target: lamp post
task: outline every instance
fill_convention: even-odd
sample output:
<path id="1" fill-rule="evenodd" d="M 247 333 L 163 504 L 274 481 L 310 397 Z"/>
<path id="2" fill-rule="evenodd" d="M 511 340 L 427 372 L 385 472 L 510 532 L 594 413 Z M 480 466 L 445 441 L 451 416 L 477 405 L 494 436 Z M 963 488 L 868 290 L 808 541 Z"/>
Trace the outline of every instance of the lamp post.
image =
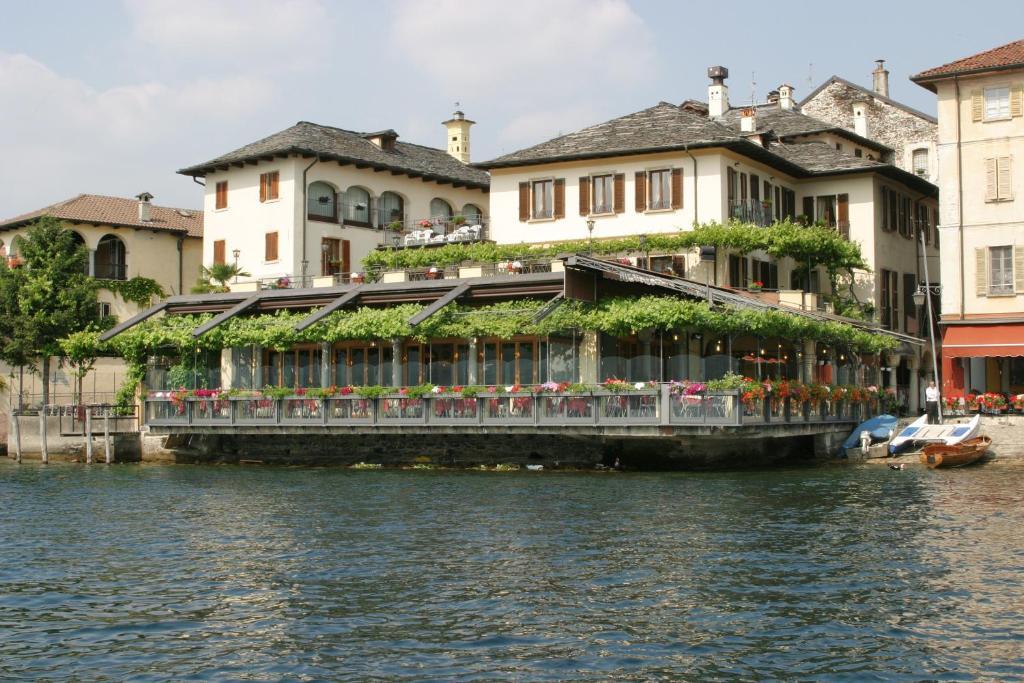
<path id="1" fill-rule="evenodd" d="M 234 269 L 235 273 L 234 277 L 234 281 L 237 285 L 238 279 L 238 263 L 240 255 L 240 249 L 236 248 L 232 252 L 234 260 Z"/>
<path id="2" fill-rule="evenodd" d="M 941 285 L 930 285 L 928 270 L 928 259 L 924 239 L 924 231 L 919 232 L 925 283 L 918 285 L 917 289 L 912 296 L 915 305 L 920 306 L 926 303 L 927 307 L 928 326 L 933 364 L 933 379 L 937 388 L 939 388 L 936 346 L 934 332 L 934 317 L 931 294 L 941 294 Z M 937 407 L 939 422 L 942 423 L 941 399 Z"/>
<path id="3" fill-rule="evenodd" d="M 640 251 L 644 254 L 644 268 L 650 271 L 649 254 L 647 247 L 647 237 L 645 234 L 641 234 L 638 239 Z"/>
<path id="4" fill-rule="evenodd" d="M 328 256 L 329 246 L 327 242 L 322 242 L 321 245 L 322 258 L 321 256 L 322 264 L 322 275 L 327 275 L 329 270 L 328 265 Z"/>
<path id="5" fill-rule="evenodd" d="M 589 255 L 592 256 L 593 254 L 593 232 L 595 225 L 595 221 L 592 219 L 588 219 L 586 222 L 588 232 L 589 248 Z"/>

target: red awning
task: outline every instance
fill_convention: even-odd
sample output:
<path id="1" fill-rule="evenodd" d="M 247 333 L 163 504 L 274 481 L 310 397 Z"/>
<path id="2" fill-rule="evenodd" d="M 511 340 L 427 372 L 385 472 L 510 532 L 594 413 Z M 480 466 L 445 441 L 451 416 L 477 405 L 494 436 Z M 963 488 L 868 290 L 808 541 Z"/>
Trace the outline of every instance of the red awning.
<path id="1" fill-rule="evenodd" d="M 950 325 L 944 328 L 942 344 L 942 356 L 947 357 L 991 357 L 1024 356 L 1024 324 L 993 324 L 991 325 Z"/>

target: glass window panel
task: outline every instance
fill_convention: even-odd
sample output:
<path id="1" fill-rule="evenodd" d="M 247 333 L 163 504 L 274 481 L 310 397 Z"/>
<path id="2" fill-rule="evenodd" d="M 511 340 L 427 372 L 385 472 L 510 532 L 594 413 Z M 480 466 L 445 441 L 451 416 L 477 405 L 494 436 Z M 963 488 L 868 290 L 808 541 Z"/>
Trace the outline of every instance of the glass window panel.
<path id="1" fill-rule="evenodd" d="M 419 346 L 408 346 L 406 352 L 406 385 L 415 385 L 420 383 L 420 361 L 421 355 Z"/>
<path id="2" fill-rule="evenodd" d="M 534 372 L 534 344 L 531 342 L 522 342 L 517 345 L 518 356 L 517 381 L 522 384 L 531 384 L 535 383 Z"/>
<path id="3" fill-rule="evenodd" d="M 984 92 L 985 115 L 985 119 L 1006 118 L 1010 117 L 1009 101 L 1009 87 L 996 87 L 994 88 L 986 88 Z"/>
<path id="4" fill-rule="evenodd" d="M 515 357 L 516 345 L 513 343 L 503 343 L 501 353 L 501 382 L 508 384 L 516 383 L 515 374 Z"/>
<path id="5" fill-rule="evenodd" d="M 433 344 L 430 348 L 430 382 L 437 385 L 450 385 L 454 383 L 454 345 L 450 344 Z"/>
<path id="6" fill-rule="evenodd" d="M 430 205 L 431 218 L 447 219 L 452 217 L 452 209 L 448 202 L 439 198 L 433 198 Z"/>
<path id="7" fill-rule="evenodd" d="M 548 180 L 536 181 L 533 184 L 533 218 L 549 218 L 553 217 L 553 181 Z"/>
<path id="8" fill-rule="evenodd" d="M 593 213 L 611 213 L 613 210 L 613 175 L 602 175 L 593 178 Z"/>
<path id="9" fill-rule="evenodd" d="M 393 352 L 391 348 L 381 348 L 381 359 L 379 377 L 379 384 L 386 386 L 392 385 L 393 362 Z"/>
<path id="10" fill-rule="evenodd" d="M 346 386 L 354 383 L 349 381 L 348 366 L 347 368 L 348 353 L 347 349 L 339 349 L 335 351 L 334 370 L 334 381 L 337 386 Z"/>
<path id="11" fill-rule="evenodd" d="M 497 345 L 493 343 L 487 343 L 483 345 L 483 364 L 481 375 L 484 384 L 489 385 L 496 385 L 498 382 Z"/>
<path id="12" fill-rule="evenodd" d="M 353 384 L 358 385 L 364 385 L 368 384 L 366 376 L 366 356 L 365 349 L 361 348 L 353 348 L 351 351 L 351 365 L 350 369 Z"/>
<path id="13" fill-rule="evenodd" d="M 382 384 L 380 374 L 380 359 L 379 348 L 375 347 L 370 347 L 367 351 L 367 359 L 366 363 L 367 369 L 367 384 L 372 385 Z"/>
<path id="14" fill-rule="evenodd" d="M 326 183 L 320 182 L 314 182 L 309 187 L 307 193 L 308 214 L 315 217 L 332 218 L 336 217 L 336 194 L 334 188 Z"/>
<path id="15" fill-rule="evenodd" d="M 282 354 L 282 380 L 281 385 L 287 387 L 296 387 L 296 360 L 294 352 L 289 351 Z"/>
<path id="16" fill-rule="evenodd" d="M 346 221 L 356 223 L 369 223 L 370 209 L 370 197 L 367 191 L 358 187 L 350 187 L 345 193 L 345 210 L 344 215 Z"/>
<path id="17" fill-rule="evenodd" d="M 469 372 L 468 374 L 470 360 L 469 345 L 460 345 L 457 347 L 458 357 L 456 371 L 456 378 L 455 383 L 461 385 L 465 385 L 469 383 Z"/>

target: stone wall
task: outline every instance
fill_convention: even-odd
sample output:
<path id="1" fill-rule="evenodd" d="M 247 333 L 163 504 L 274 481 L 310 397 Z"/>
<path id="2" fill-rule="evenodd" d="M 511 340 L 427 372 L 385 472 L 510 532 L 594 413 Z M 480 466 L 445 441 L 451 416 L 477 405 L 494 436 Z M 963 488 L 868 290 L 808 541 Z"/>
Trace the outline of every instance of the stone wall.
<path id="1" fill-rule="evenodd" d="M 1003 416 L 983 416 L 981 424 L 981 434 L 991 437 L 993 442 L 989 452 L 998 460 L 1024 459 L 1024 415 L 1005 415 Z"/>
<path id="2" fill-rule="evenodd" d="M 870 98 L 862 91 L 837 81 L 833 81 L 800 107 L 802 113 L 821 119 L 854 132 L 853 103 L 867 101 L 866 114 L 868 129 L 868 137 L 894 149 L 896 153 L 891 161 L 908 172 L 913 172 L 910 149 L 914 147 L 927 147 L 929 151 L 929 177 L 935 179 L 937 166 L 936 159 L 937 125 L 911 113 L 875 98 Z"/>

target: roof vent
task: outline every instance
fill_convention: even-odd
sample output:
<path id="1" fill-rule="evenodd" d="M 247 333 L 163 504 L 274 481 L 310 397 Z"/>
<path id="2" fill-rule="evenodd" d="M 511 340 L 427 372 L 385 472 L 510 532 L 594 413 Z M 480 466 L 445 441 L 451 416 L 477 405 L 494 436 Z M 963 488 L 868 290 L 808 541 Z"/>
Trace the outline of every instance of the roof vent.
<path id="1" fill-rule="evenodd" d="M 392 129 L 385 130 L 367 134 L 363 136 L 372 143 L 384 151 L 394 151 L 396 142 L 399 135 Z"/>

